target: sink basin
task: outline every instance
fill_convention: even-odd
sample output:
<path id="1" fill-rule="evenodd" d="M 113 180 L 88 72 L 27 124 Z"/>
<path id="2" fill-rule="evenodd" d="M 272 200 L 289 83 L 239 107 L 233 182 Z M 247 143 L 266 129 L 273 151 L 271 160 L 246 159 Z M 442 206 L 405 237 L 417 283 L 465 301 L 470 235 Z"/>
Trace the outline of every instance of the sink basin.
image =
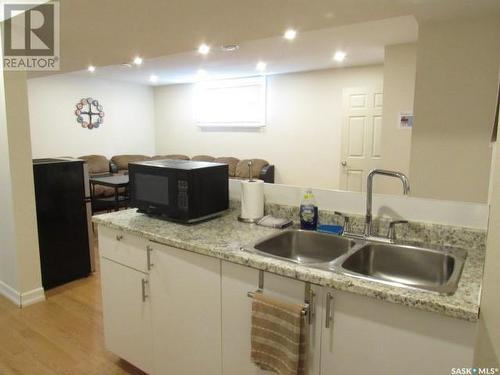
<path id="1" fill-rule="evenodd" d="M 437 292 L 441 294 L 452 294 L 456 291 L 464 263 L 466 254 L 460 255 L 411 246 L 373 243 L 367 243 L 347 257 L 340 265 L 341 272 L 371 280 L 394 284 L 403 285 L 415 288 Z"/>
<path id="2" fill-rule="evenodd" d="M 327 263 L 347 253 L 355 243 L 353 240 L 334 235 L 302 230 L 288 230 L 271 236 L 255 243 L 252 250 L 271 256 L 301 264 Z"/>

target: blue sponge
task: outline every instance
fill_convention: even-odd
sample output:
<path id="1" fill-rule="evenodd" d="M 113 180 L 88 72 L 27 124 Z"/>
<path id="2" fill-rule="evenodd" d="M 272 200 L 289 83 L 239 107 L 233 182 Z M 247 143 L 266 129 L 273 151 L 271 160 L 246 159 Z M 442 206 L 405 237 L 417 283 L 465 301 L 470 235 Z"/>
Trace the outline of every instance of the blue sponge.
<path id="1" fill-rule="evenodd" d="M 319 232 L 328 233 L 332 234 L 341 235 L 343 232 L 343 227 L 339 225 L 318 225 L 317 230 Z"/>

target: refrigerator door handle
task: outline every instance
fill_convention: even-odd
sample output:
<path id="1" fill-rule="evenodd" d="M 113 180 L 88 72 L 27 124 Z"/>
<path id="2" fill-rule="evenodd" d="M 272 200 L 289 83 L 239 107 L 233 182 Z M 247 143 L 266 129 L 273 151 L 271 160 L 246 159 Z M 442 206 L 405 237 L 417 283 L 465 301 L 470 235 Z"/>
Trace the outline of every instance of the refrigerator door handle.
<path id="1" fill-rule="evenodd" d="M 84 200 L 86 208 L 87 224 L 87 228 L 89 245 L 89 249 L 91 269 L 92 273 L 96 271 L 95 259 L 96 257 L 94 245 L 94 227 L 92 221 L 92 207 L 91 194 L 89 180 L 89 173 L 88 164 L 85 162 L 83 166 L 84 192 L 85 196 Z"/>

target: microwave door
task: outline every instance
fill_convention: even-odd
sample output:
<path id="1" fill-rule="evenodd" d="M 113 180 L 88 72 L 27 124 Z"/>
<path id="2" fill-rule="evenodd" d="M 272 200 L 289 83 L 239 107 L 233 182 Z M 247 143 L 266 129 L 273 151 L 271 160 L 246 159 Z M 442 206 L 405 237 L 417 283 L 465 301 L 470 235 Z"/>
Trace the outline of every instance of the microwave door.
<path id="1" fill-rule="evenodd" d="M 146 170 L 137 170 L 131 175 L 133 182 L 132 194 L 135 205 L 142 211 L 149 213 L 156 214 L 169 211 L 172 204 L 171 193 L 172 188 L 171 179 L 167 174 Z"/>

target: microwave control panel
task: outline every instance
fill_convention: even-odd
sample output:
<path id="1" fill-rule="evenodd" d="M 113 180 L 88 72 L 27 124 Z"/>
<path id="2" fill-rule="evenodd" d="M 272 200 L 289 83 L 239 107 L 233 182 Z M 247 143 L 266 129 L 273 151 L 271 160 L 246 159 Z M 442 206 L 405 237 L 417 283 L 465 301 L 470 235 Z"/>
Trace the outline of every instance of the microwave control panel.
<path id="1" fill-rule="evenodd" d="M 177 200 L 178 208 L 183 211 L 187 211 L 188 209 L 188 181 L 186 180 L 179 179 L 178 182 L 178 198 Z"/>

